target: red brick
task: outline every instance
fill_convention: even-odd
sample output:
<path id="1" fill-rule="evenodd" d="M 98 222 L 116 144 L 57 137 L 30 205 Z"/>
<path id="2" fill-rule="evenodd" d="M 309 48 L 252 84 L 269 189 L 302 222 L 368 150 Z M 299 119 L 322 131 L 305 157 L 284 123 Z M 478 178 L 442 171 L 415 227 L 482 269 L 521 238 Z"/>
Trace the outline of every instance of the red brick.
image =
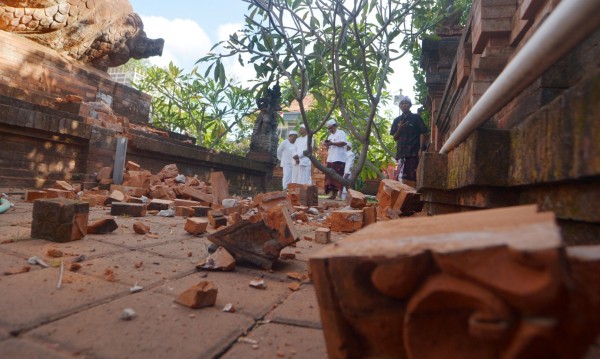
<path id="1" fill-rule="evenodd" d="M 346 202 L 349 205 L 353 208 L 357 209 L 361 209 L 365 207 L 367 202 L 364 194 L 358 191 L 352 189 L 348 189 L 347 193 Z"/>
<path id="2" fill-rule="evenodd" d="M 74 191 L 74 188 L 68 182 L 64 181 L 56 181 L 53 187 L 53 188 L 68 191 Z"/>
<path id="3" fill-rule="evenodd" d="M 191 208 L 194 210 L 194 216 L 197 217 L 206 217 L 208 216 L 208 212 L 212 209 L 210 207 L 204 206 L 195 206 Z"/>
<path id="4" fill-rule="evenodd" d="M 158 177 L 161 179 L 169 178 L 173 178 L 179 175 L 179 171 L 176 165 L 174 164 L 171 164 L 164 166 L 162 170 L 158 173 Z"/>
<path id="5" fill-rule="evenodd" d="M 217 211 L 213 210 L 208 212 L 208 220 L 211 226 L 216 229 L 220 227 L 228 225 L 227 224 L 227 217 L 225 217 L 221 211 Z"/>
<path id="6" fill-rule="evenodd" d="M 228 184 L 227 180 L 222 172 L 211 172 L 210 177 L 211 191 L 213 200 L 211 202 L 221 204 L 223 199 L 229 198 L 229 191 Z"/>
<path id="7" fill-rule="evenodd" d="M 126 203 L 112 203 L 110 215 L 122 216 L 137 217 L 144 217 L 146 214 L 146 206 L 142 204 Z"/>
<path id="8" fill-rule="evenodd" d="M 314 238 L 315 236 L 314 241 L 321 244 L 326 244 L 330 243 L 330 236 L 331 230 L 327 228 L 319 228 L 315 230 Z"/>
<path id="9" fill-rule="evenodd" d="M 141 222 L 138 221 L 133 224 L 133 228 L 135 233 L 140 234 L 146 234 L 150 232 L 150 227 Z"/>
<path id="10" fill-rule="evenodd" d="M 338 232 L 353 232 L 358 230 L 362 228 L 363 222 L 363 212 L 358 210 L 344 210 L 342 211 L 332 211 L 330 216 L 331 230 Z"/>
<path id="11" fill-rule="evenodd" d="M 46 191 L 42 191 L 28 190 L 26 193 L 26 201 L 29 202 L 33 202 L 37 199 L 43 199 L 47 198 L 48 194 Z"/>
<path id="12" fill-rule="evenodd" d="M 189 207 L 177 206 L 179 207 L 175 207 L 175 214 L 176 216 L 187 217 L 193 217 L 195 213 L 194 209 L 191 208 L 193 207 Z"/>
<path id="13" fill-rule="evenodd" d="M 182 199 L 176 199 L 174 200 L 174 204 L 177 208 L 179 206 L 188 207 L 192 207 L 199 206 L 200 204 L 199 202 L 195 201 L 186 200 Z"/>
<path id="14" fill-rule="evenodd" d="M 67 191 L 53 188 L 44 189 L 47 193 L 47 198 L 59 198 L 70 199 L 74 199 L 76 198 L 76 194 L 72 191 Z"/>
<path id="15" fill-rule="evenodd" d="M 206 281 L 202 281 L 197 284 L 189 288 L 182 293 L 176 298 L 175 302 L 190 308 L 196 309 L 204 307 L 214 306 L 217 296 L 218 290 L 213 282 Z"/>
<path id="16" fill-rule="evenodd" d="M 41 199 L 34 202 L 33 209 L 31 231 L 31 238 L 41 238 L 56 242 L 67 242 L 83 238 L 87 233 L 87 227 L 89 212 L 89 203 L 77 201 L 59 198 L 57 199 Z"/>
<path id="17" fill-rule="evenodd" d="M 87 229 L 87 234 L 104 234 L 111 233 L 116 230 L 119 226 L 113 218 L 105 218 L 92 223 L 88 224 Z"/>
<path id="18" fill-rule="evenodd" d="M 147 209 L 150 210 L 158 210 L 158 211 L 162 210 L 166 210 L 172 207 L 173 207 L 174 202 L 170 200 L 156 199 L 152 199 L 149 203 Z"/>
<path id="19" fill-rule="evenodd" d="M 212 195 L 208 194 L 197 189 L 195 189 L 190 187 L 186 187 L 183 191 L 183 194 L 188 197 L 193 199 L 196 200 L 207 203 L 212 203 Z"/>
<path id="20" fill-rule="evenodd" d="M 141 166 L 138 164 L 132 161 L 128 161 L 125 167 L 126 167 L 126 170 L 131 171 L 139 171 L 141 170 Z"/>
<path id="21" fill-rule="evenodd" d="M 373 206 L 370 206 L 363 208 L 363 227 L 365 227 L 376 222 L 377 220 L 377 208 Z"/>
<path id="22" fill-rule="evenodd" d="M 207 219 L 201 218 L 197 218 L 194 217 L 186 219 L 186 223 L 184 229 L 187 232 L 194 235 L 205 233 L 207 229 L 208 223 L 209 223 Z"/>
<path id="23" fill-rule="evenodd" d="M 135 197 L 139 197 L 143 196 L 148 192 L 143 188 L 129 186 L 117 185 L 115 185 L 114 184 L 110 186 L 110 190 L 112 191 L 116 190 L 121 192 L 124 194 Z"/>
<path id="24" fill-rule="evenodd" d="M 111 179 L 113 169 L 112 166 L 110 167 L 103 167 L 99 170 L 97 175 L 96 177 L 98 181 L 102 180 Z"/>
<path id="25" fill-rule="evenodd" d="M 235 268 L 236 262 L 234 258 L 226 249 L 222 247 L 218 247 L 216 251 L 198 264 L 195 268 L 202 269 L 216 270 L 227 271 L 233 271 Z"/>

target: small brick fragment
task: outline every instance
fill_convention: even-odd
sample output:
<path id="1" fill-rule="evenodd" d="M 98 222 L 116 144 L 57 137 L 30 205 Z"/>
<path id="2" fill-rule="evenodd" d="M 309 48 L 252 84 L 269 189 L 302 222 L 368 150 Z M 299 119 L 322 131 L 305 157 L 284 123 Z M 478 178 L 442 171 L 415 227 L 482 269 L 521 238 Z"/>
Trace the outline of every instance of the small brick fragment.
<path id="1" fill-rule="evenodd" d="M 257 278 L 251 281 L 250 281 L 249 285 L 254 288 L 259 289 L 263 289 L 263 290 L 267 288 L 266 281 L 265 283 L 264 279 Z"/>
<path id="2" fill-rule="evenodd" d="M 150 227 L 141 222 L 138 221 L 133 224 L 133 228 L 136 234 L 146 234 L 150 232 Z"/>
<path id="3" fill-rule="evenodd" d="M 330 234 L 331 230 L 327 228 L 318 228 L 315 232 L 315 239 L 314 239 L 316 243 L 324 244 L 328 244 L 330 241 Z"/>
<path id="4" fill-rule="evenodd" d="M 116 222 L 113 218 L 105 218 L 92 223 L 88 224 L 87 229 L 87 234 L 105 234 L 110 233 L 114 231 L 118 228 L 118 224 Z"/>
<path id="5" fill-rule="evenodd" d="M 201 218 L 191 217 L 186 220 L 186 223 L 184 227 L 184 230 L 189 233 L 194 235 L 201 234 L 206 232 L 209 221 L 205 218 Z"/>
<path id="6" fill-rule="evenodd" d="M 219 247 L 216 251 L 205 259 L 200 262 L 196 267 L 199 269 L 218 270 L 227 271 L 231 271 L 235 269 L 236 262 L 234 257 L 223 247 Z"/>
<path id="7" fill-rule="evenodd" d="M 291 291 L 298 291 L 300 289 L 301 285 L 301 283 L 299 282 L 293 282 L 289 284 L 288 287 Z"/>
<path id="8" fill-rule="evenodd" d="M 217 288 L 213 282 L 206 281 L 202 281 L 197 284 L 189 288 L 183 292 L 176 298 L 175 302 L 182 305 L 195 309 L 212 306 L 215 304 L 218 292 Z"/>

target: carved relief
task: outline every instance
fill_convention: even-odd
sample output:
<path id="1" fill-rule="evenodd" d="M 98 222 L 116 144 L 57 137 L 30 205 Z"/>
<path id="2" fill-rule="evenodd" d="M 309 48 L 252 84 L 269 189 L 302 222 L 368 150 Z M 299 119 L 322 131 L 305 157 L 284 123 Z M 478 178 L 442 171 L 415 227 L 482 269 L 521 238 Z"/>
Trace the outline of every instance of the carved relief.
<path id="1" fill-rule="evenodd" d="M 102 1 L 98 0 L 37 0 L 25 1 L 5 0 L 0 2 L 0 30 L 10 32 L 30 39 L 66 55 L 99 68 L 115 67 L 124 64 L 131 58 L 139 59 L 162 54 L 164 40 L 160 39 L 153 40 L 146 37 L 140 17 L 135 13 L 127 0 Z"/>
<path id="2" fill-rule="evenodd" d="M 395 358 L 580 358 L 600 331 L 600 245 L 580 250 L 565 250 L 561 245 L 560 232 L 551 213 L 535 213 L 535 205 L 462 214 L 382 222 L 374 224 L 322 251 L 310 259 L 310 268 L 317 293 L 329 357 L 334 358 L 362 357 Z"/>

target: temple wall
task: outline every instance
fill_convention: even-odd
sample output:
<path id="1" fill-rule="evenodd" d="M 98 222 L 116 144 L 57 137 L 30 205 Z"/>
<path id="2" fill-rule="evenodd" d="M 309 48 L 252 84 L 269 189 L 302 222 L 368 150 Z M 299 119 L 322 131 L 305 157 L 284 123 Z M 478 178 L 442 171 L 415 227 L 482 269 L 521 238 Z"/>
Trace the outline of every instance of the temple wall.
<path id="1" fill-rule="evenodd" d="M 475 0 L 468 23 L 462 34 L 451 38 L 442 38 L 435 44 L 424 45 L 422 64 L 427 72 L 429 95 L 427 106 L 432 116 L 432 143 L 430 152 L 425 154 L 419 168 L 418 185 L 430 214 L 436 214 L 531 203 L 537 203 L 541 209 L 555 211 L 568 243 L 600 243 L 600 207 L 591 204 L 600 201 L 600 64 L 597 60 L 600 55 L 600 30 L 594 33 L 577 46 L 495 114 L 461 144 L 446 155 L 437 153 L 454 130 L 508 63 L 524 45 L 556 5 L 554 1 L 499 0 Z M 455 53 L 441 51 L 442 44 L 457 43 Z M 452 66 L 442 66 L 450 57 Z"/>
<path id="2" fill-rule="evenodd" d="M 270 185 L 267 180 L 271 167 L 263 163 L 232 155 L 211 152 L 202 147 L 128 127 L 127 123 L 147 123 L 150 104 L 150 96 L 128 87 L 113 82 L 106 73 L 82 64 L 75 63 L 34 42 L 0 31 L 0 187 L 22 187 L 39 188 L 51 186 L 55 180 L 66 180 L 72 183 L 79 183 L 88 188 L 96 185 L 95 175 L 102 167 L 114 165 L 117 139 L 124 136 L 128 138 L 127 159 L 139 163 L 143 168 L 157 174 L 164 165 L 175 163 L 183 174 L 208 180 L 211 171 L 223 171 L 229 182 L 231 194 L 247 195 L 266 190 Z M 84 103 L 97 101 L 99 97 L 111 99 L 112 116 L 119 119 L 121 124 L 109 123 L 101 119 L 82 116 L 77 104 L 57 104 L 54 99 L 69 95 L 81 96 Z"/>

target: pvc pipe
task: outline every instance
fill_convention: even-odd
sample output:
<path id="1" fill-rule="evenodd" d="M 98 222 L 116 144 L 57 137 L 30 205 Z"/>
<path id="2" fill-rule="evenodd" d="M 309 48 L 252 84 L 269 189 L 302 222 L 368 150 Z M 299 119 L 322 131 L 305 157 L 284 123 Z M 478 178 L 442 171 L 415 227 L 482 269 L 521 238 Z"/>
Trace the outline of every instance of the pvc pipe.
<path id="1" fill-rule="evenodd" d="M 1 214 L 5 212 L 11 207 L 11 203 L 6 199 L 4 198 L 0 198 L 0 214 Z"/>
<path id="2" fill-rule="evenodd" d="M 582 41 L 588 35 L 600 27 L 600 0 L 562 0 L 559 4 L 505 68 L 452 133 L 441 149 L 440 154 L 448 153 L 468 137 L 471 133 L 539 77 L 559 59 Z"/>

